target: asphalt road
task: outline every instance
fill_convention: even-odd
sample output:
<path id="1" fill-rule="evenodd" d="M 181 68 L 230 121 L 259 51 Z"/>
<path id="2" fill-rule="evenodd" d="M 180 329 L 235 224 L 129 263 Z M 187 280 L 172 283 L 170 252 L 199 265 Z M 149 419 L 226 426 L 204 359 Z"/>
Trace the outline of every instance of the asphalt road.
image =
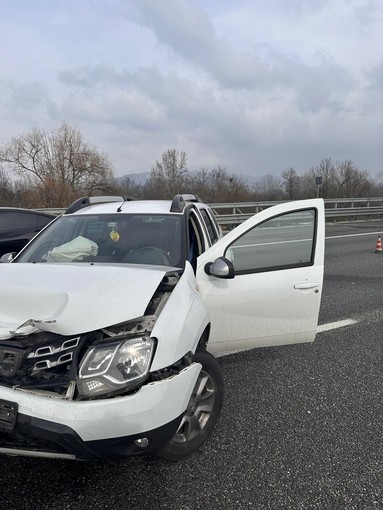
<path id="1" fill-rule="evenodd" d="M 320 317 L 321 325 L 343 320 L 355 320 L 352 325 L 319 333 L 314 344 L 261 349 L 220 358 L 225 378 L 226 394 L 222 417 L 213 435 L 206 445 L 188 459 L 175 464 L 166 463 L 153 458 L 133 458 L 120 461 L 79 463 L 68 461 L 5 457 L 0 458 L 1 508 L 50 510 L 61 509 L 211 509 L 383 509 L 383 407 L 382 398 L 383 254 L 374 253 L 378 231 L 383 229 L 383 223 L 366 224 L 360 223 L 327 227 L 325 280 Z"/>

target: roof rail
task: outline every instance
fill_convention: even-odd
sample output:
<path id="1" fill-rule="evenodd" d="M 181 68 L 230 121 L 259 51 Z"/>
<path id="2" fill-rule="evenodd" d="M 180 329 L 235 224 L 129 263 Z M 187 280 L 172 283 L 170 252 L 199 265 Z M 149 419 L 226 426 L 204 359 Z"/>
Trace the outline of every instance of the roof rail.
<path id="1" fill-rule="evenodd" d="M 66 210 L 63 214 L 71 214 L 77 211 L 90 205 L 97 204 L 115 202 L 120 202 L 124 203 L 126 201 L 130 201 L 135 200 L 130 197 L 118 196 L 93 196 L 91 197 L 83 197 L 78 199 L 71 204 Z"/>
<path id="2" fill-rule="evenodd" d="M 195 194 L 177 194 L 173 199 L 170 210 L 170 212 L 182 212 L 185 206 L 186 206 L 186 202 L 202 202 L 202 200 Z"/>

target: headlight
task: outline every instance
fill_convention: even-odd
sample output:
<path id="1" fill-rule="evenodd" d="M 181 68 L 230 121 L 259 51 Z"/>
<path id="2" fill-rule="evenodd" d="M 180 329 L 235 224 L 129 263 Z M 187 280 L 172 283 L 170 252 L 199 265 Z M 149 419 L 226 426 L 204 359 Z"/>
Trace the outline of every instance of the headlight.
<path id="1" fill-rule="evenodd" d="M 154 349 L 154 342 L 151 338 L 145 337 L 127 340 L 98 345 L 91 348 L 87 351 L 80 365 L 79 371 L 78 384 L 79 391 L 82 396 L 89 397 L 100 395 L 123 390 L 129 390 L 134 388 L 144 381 L 149 371 Z"/>

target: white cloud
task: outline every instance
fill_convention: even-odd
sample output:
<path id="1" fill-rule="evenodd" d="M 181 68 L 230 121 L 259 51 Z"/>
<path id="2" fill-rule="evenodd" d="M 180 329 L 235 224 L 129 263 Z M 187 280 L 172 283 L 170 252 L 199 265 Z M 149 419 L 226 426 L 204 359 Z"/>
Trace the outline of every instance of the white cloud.
<path id="1" fill-rule="evenodd" d="M 313 3 L 302 0 L 263 0 L 257 1 L 200 0 L 191 2 L 186 0 L 90 0 L 58 2 L 43 0 L 33 3 L 20 1 L 6 5 L 0 21 L 0 43 L 3 49 L 2 76 L 0 83 L 0 143 L 35 126 L 51 130 L 62 120 L 75 124 L 91 142 L 110 155 L 118 174 L 148 170 L 167 148 L 174 147 L 187 151 L 191 168 L 220 164 L 232 170 L 260 175 L 280 172 L 291 166 L 302 172 L 324 157 L 353 160 L 359 166 L 372 172 L 382 170 L 381 155 L 383 67 L 380 51 L 382 43 L 383 4 L 370 0 L 324 0 Z"/>

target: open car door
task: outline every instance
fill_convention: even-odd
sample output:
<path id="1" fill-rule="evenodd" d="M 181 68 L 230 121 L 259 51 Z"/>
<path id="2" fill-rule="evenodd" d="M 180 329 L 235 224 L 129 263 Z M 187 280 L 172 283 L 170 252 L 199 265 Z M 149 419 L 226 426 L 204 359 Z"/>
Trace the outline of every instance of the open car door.
<path id="1" fill-rule="evenodd" d="M 230 232 L 204 253 L 198 257 L 196 278 L 200 291 L 209 311 L 211 322 L 211 329 L 208 349 L 214 353 L 230 352 L 257 347 L 314 341 L 316 333 L 323 281 L 324 263 L 324 204 L 322 198 L 285 203 L 267 209 L 255 215 Z"/>

